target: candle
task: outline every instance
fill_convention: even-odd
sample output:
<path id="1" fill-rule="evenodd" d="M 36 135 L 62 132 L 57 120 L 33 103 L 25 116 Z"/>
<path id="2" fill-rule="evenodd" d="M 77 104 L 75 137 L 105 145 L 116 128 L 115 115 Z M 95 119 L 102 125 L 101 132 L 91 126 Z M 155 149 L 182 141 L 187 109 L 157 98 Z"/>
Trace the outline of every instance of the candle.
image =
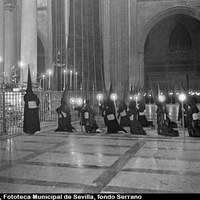
<path id="1" fill-rule="evenodd" d="M 39 82 L 39 86 L 41 89 L 42 85 L 42 79 L 40 77 Z"/>
<path id="2" fill-rule="evenodd" d="M 72 89 L 72 70 L 70 70 L 70 89 Z"/>
<path id="3" fill-rule="evenodd" d="M 66 77 L 65 73 L 66 75 L 66 70 L 64 70 L 64 85 L 63 90 L 65 90 L 66 81 Z"/>
<path id="4" fill-rule="evenodd" d="M 76 71 L 75 76 L 75 89 L 77 89 L 77 75 L 78 73 Z"/>
<path id="5" fill-rule="evenodd" d="M 43 81 L 43 90 L 45 90 L 45 78 L 44 80 L 45 76 L 46 75 L 42 75 Z"/>
<path id="6" fill-rule="evenodd" d="M 50 89 L 50 81 L 51 83 L 50 78 L 50 73 L 49 76 L 49 91 Z"/>

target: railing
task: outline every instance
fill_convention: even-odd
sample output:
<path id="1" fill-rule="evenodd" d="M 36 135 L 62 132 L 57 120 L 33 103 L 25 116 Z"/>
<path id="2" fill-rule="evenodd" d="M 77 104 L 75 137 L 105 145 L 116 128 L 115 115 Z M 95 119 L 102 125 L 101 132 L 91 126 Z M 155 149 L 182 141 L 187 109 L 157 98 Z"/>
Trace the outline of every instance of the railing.
<path id="1" fill-rule="evenodd" d="M 4 134 L 9 135 L 17 134 L 18 133 L 22 132 L 23 123 L 24 115 L 24 93 L 22 92 L 5 92 L 5 120 L 3 120 L 3 95 L 1 92 L 0 95 L 0 135 Z M 38 92 L 36 93 L 40 100 L 40 105 L 39 112 L 41 128 L 47 126 L 57 119 L 57 115 L 55 111 L 55 110 L 59 105 L 60 104 L 61 92 Z M 3 133 L 3 125 L 5 128 L 5 133 Z"/>
<path id="2" fill-rule="evenodd" d="M 5 120 L 3 120 L 3 94 L 4 93 L 0 92 L 0 136 L 4 134 L 7 135 L 12 135 L 16 134 L 21 133 L 23 132 L 24 110 L 24 92 L 5 92 Z M 56 108 L 58 108 L 61 104 L 62 91 L 40 91 L 36 92 L 33 92 L 39 97 L 40 101 L 39 112 L 40 123 L 40 127 L 43 128 L 49 126 L 56 123 L 57 121 L 57 117 Z M 78 119 L 77 115 L 78 115 L 76 111 L 73 110 L 73 106 L 70 103 L 70 97 L 72 97 L 76 98 L 80 97 L 80 91 L 68 91 L 67 96 L 67 100 L 71 110 L 72 120 L 74 123 L 75 119 Z M 95 95 L 93 91 L 91 94 L 92 99 L 94 99 L 96 94 Z M 98 103 L 96 100 L 95 105 L 95 110 L 98 107 Z M 5 132 L 3 132 L 3 125 L 5 128 Z"/>

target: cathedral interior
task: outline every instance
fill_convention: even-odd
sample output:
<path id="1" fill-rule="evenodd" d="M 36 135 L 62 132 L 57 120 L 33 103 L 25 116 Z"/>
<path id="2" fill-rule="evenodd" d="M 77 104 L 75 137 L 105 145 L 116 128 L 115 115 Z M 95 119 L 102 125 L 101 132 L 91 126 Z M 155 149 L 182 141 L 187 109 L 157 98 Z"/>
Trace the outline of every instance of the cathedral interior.
<path id="1" fill-rule="evenodd" d="M 47 85 L 49 77 L 48 70 L 53 71 L 50 82 L 54 83 L 50 89 L 62 91 L 64 84 L 70 84 L 70 76 L 72 77 L 70 89 L 81 89 L 85 83 L 89 84 L 90 90 L 102 91 L 104 87 L 107 89 L 112 81 L 115 92 L 121 92 L 128 78 L 129 83 L 129 87 L 139 85 L 147 90 L 152 87 L 158 84 L 166 91 L 171 92 L 178 90 L 180 84 L 184 86 L 187 90 L 198 92 L 200 90 L 198 82 L 199 78 L 200 63 L 199 56 L 200 43 L 199 36 L 200 27 L 199 10 L 199 5 L 198 1 L 193 0 L 189 2 L 181 1 L 176 1 L 172 3 L 165 1 L 125 0 L 110 1 L 88 0 L 83 1 L 79 0 L 30 0 L 26 1 L 22 0 L 3 0 L 1 3 L 0 30 L 1 58 L 1 67 L 5 76 L 1 76 L 1 82 L 3 77 L 8 88 L 20 87 L 27 82 L 27 65 L 33 65 L 32 79 L 35 84 L 42 86 L 44 81 L 46 85 L 46 89 L 49 89 Z M 33 43 L 32 47 L 26 47 L 27 41 Z M 28 19 L 30 12 L 34 20 Z"/>
<path id="2" fill-rule="evenodd" d="M 200 0 L 0 0 L 0 199 L 89 199 L 93 200 L 106 199 L 143 199 L 143 193 L 150 194 L 162 193 L 161 198 L 166 197 L 168 193 L 174 193 L 176 197 L 189 197 L 186 193 L 200 193 L 200 73 Z M 125 125 L 120 124 L 124 116 L 129 123 Z M 148 124 L 143 126 L 139 118 Z"/>

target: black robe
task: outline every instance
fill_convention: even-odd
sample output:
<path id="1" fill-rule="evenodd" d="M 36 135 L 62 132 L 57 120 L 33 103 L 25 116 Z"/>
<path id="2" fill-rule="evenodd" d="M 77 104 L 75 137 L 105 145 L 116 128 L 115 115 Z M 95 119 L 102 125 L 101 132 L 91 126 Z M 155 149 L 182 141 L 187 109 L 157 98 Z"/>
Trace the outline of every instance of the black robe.
<path id="1" fill-rule="evenodd" d="M 97 131 L 98 127 L 98 126 L 95 119 L 95 114 L 94 110 L 91 105 L 90 103 L 86 103 L 81 110 L 82 121 L 82 125 L 85 127 L 85 131 L 88 133 L 95 133 Z"/>
<path id="2" fill-rule="evenodd" d="M 24 103 L 25 101 L 24 110 L 24 117 L 23 130 L 24 132 L 29 134 L 33 134 L 38 131 L 40 131 L 40 127 L 39 112 L 39 108 L 40 102 L 38 97 L 31 91 L 27 91 L 25 95 L 24 96 Z"/>
<path id="3" fill-rule="evenodd" d="M 136 102 L 135 101 L 131 101 L 129 105 L 129 108 L 128 115 L 130 119 L 130 130 L 131 134 L 138 135 L 146 135 L 146 131 L 143 128 L 138 119 L 138 114 L 139 112 L 136 106 Z"/>
<path id="4" fill-rule="evenodd" d="M 157 111 L 156 109 L 157 117 L 157 125 L 158 125 L 157 129 L 158 135 L 161 135 L 174 137 L 179 136 L 179 132 L 178 131 L 173 129 L 171 125 L 170 127 L 169 121 L 168 119 L 169 119 L 167 110 L 166 105 L 165 103 L 160 102 L 158 103 L 157 104 Z"/>
<path id="5" fill-rule="evenodd" d="M 138 119 L 139 121 L 143 128 L 144 127 L 150 127 L 148 126 L 154 127 L 153 122 L 154 121 L 148 121 L 145 114 L 144 113 L 144 112 L 146 108 L 145 103 L 143 102 L 139 102 L 138 109 L 139 113 L 138 114 Z"/>
<path id="6" fill-rule="evenodd" d="M 104 101 L 99 105 L 99 109 L 101 112 L 101 116 L 102 116 L 104 120 L 104 124 L 106 125 L 105 111 L 107 106 L 107 105 L 106 101 Z"/>
<path id="7" fill-rule="evenodd" d="M 188 124 L 188 119 L 187 115 L 188 111 L 188 104 L 189 103 L 185 102 L 183 104 L 184 113 L 183 111 L 184 115 L 184 127 L 187 128 Z M 182 105 L 181 102 L 179 106 L 178 117 L 178 121 L 180 121 L 181 119 L 181 124 L 182 126 Z"/>
<path id="8" fill-rule="evenodd" d="M 121 101 L 119 105 L 119 109 L 117 110 L 118 116 L 117 116 L 120 122 L 119 121 L 120 125 L 120 126 L 125 127 L 130 126 L 130 120 L 127 114 L 127 107 L 124 101 Z"/>
<path id="9" fill-rule="evenodd" d="M 198 114 L 199 114 L 199 110 L 196 104 L 195 103 L 191 103 L 187 111 L 187 119 L 188 125 L 187 123 L 188 132 L 190 137 L 200 137 L 200 120 Z"/>
<path id="10" fill-rule="evenodd" d="M 61 106 L 56 109 L 56 111 L 58 114 L 58 128 L 54 131 L 67 132 L 72 132 L 76 129 L 71 125 L 71 116 L 70 111 L 67 105 L 68 104 L 63 103 L 65 104 L 61 104 Z"/>
<path id="11" fill-rule="evenodd" d="M 107 107 L 105 109 L 105 113 L 104 118 L 105 124 L 107 127 L 107 133 L 119 133 L 117 132 L 122 131 L 126 133 L 128 132 L 121 126 L 119 124 L 116 117 L 116 112 L 114 104 L 111 100 L 110 102 L 107 103 Z"/>
<path id="12" fill-rule="evenodd" d="M 83 123 L 83 112 L 80 111 L 83 109 L 83 105 L 75 105 L 74 110 L 77 111 L 78 111 L 78 118 L 80 118 L 80 124 L 82 127 Z"/>

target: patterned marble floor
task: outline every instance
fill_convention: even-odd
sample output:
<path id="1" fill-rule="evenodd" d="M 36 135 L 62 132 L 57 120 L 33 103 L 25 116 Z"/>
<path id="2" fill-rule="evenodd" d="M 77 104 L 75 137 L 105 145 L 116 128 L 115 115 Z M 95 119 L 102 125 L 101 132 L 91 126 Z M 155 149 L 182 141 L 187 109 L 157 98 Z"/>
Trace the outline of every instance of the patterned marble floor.
<path id="1" fill-rule="evenodd" d="M 0 138 L 0 193 L 200 193 L 200 139 L 189 137 L 186 130 L 185 136 L 179 127 L 180 136 L 175 138 L 166 137 L 157 135 L 155 128 L 146 128 L 147 136 L 134 136 L 129 133 L 125 134 L 121 133 L 115 134 L 106 134 L 104 129 L 102 133 L 87 134 L 79 130 L 74 133 L 63 133 L 52 130 L 41 131 L 32 136 L 23 134 L 10 138 Z"/>

